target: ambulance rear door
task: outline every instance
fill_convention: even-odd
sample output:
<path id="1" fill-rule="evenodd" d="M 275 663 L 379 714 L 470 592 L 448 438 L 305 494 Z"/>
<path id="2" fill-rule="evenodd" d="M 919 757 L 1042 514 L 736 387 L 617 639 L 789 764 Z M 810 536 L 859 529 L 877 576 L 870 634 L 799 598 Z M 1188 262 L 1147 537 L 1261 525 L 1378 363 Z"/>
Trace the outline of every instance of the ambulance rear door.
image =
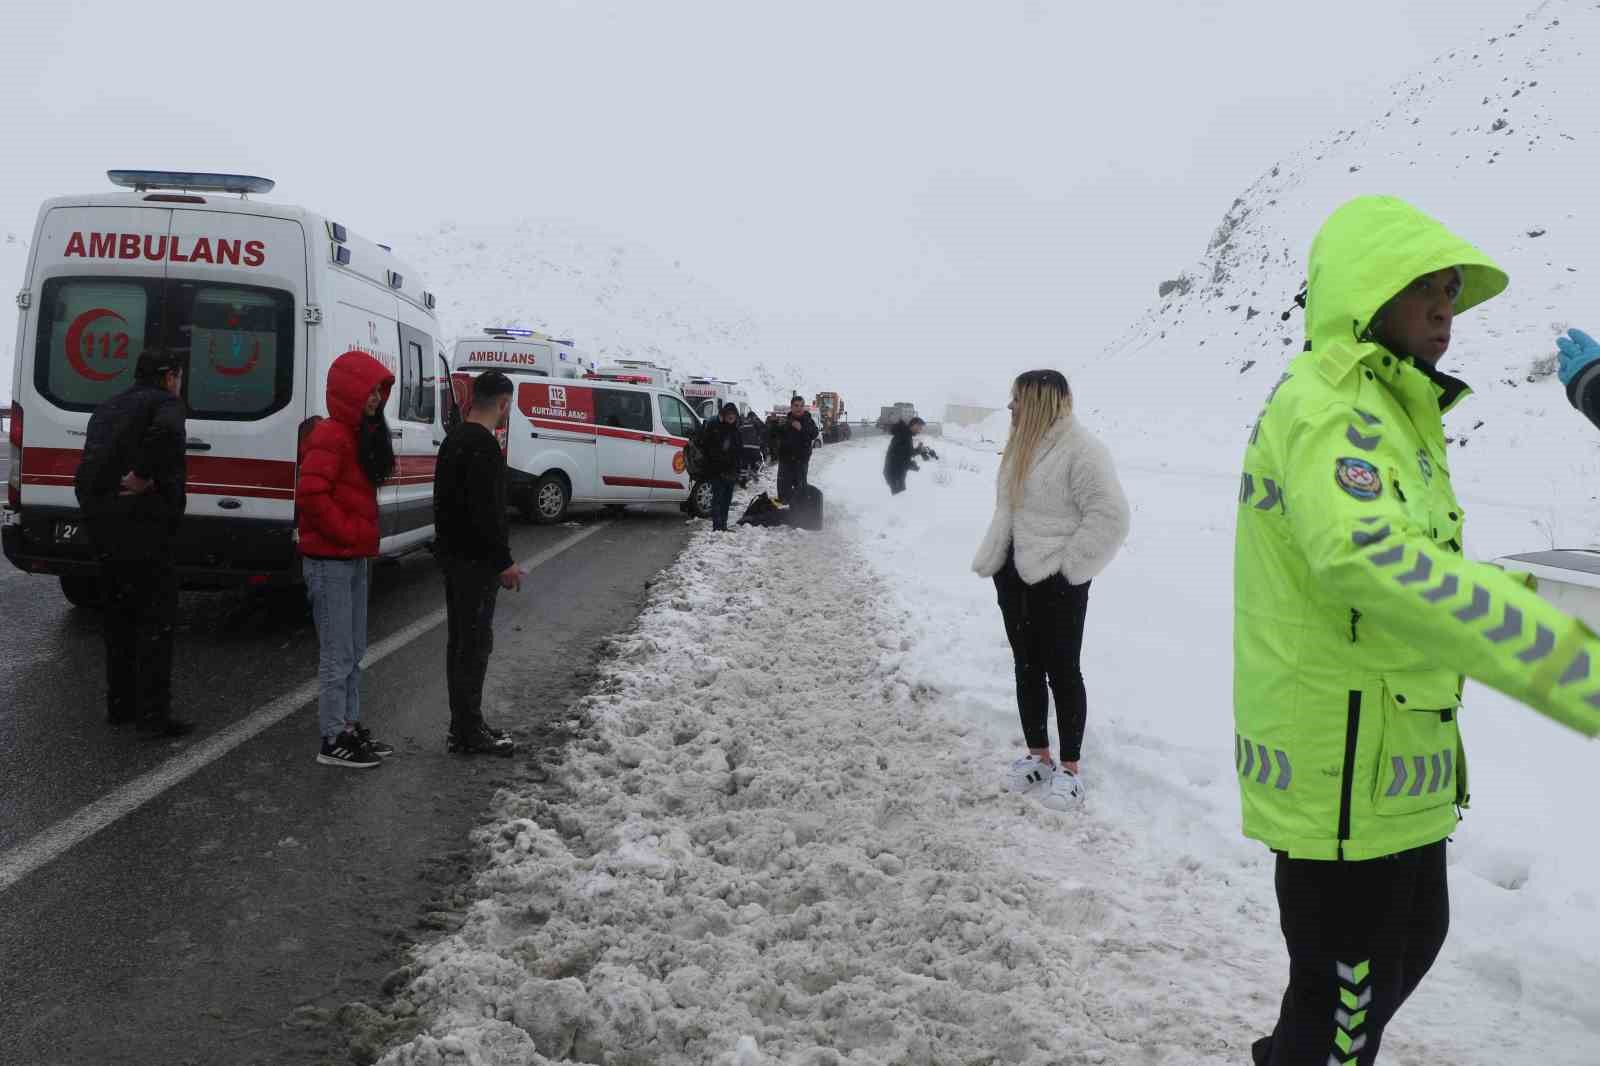
<path id="1" fill-rule="evenodd" d="M 25 508 L 77 509 L 74 482 L 91 413 L 102 402 L 132 386 L 136 361 L 145 348 L 161 344 L 161 315 L 171 208 L 120 206 L 59 206 L 44 211 L 36 234 L 33 269 L 28 280 L 28 306 L 21 311 L 18 387 L 14 400 L 24 411 L 25 435 L 20 475 L 21 502 Z M 62 540 L 61 548 L 89 552 L 80 523 L 57 521 L 50 535 Z"/>
<path id="2" fill-rule="evenodd" d="M 305 233 L 298 221 L 243 213 L 178 209 L 172 215 L 163 334 L 166 342 L 188 357 L 183 393 L 188 409 L 188 515 L 192 518 L 220 517 L 275 524 L 292 524 L 299 425 L 308 411 L 306 365 L 309 339 L 302 309 L 306 305 L 307 269 Z"/>

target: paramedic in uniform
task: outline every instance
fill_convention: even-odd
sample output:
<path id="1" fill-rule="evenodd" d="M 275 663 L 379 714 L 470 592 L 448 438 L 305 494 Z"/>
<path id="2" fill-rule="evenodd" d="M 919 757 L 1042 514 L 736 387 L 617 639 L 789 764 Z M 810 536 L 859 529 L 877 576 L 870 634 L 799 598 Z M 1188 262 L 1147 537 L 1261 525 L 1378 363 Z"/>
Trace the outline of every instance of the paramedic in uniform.
<path id="1" fill-rule="evenodd" d="M 1280 922 L 1289 955 L 1288 983 L 1274 1031 L 1252 1047 L 1256 1066 L 1371 1066 L 1386 1027 L 1434 962 L 1448 931 L 1446 844 L 1470 798 L 1459 713 L 1463 674 L 1495 688 L 1585 735 L 1600 733 L 1600 642 L 1509 574 L 1463 556 L 1462 511 L 1454 495 L 1442 419 L 1469 391 L 1437 366 L 1450 345 L 1453 317 L 1503 292 L 1508 278 L 1487 256 L 1405 202 L 1367 196 L 1344 205 L 1329 218 L 1310 249 L 1306 311 L 1308 345 L 1273 389 L 1249 441 L 1239 488 L 1235 570 L 1235 755 L 1245 834 L 1275 851 Z"/>
<path id="2" fill-rule="evenodd" d="M 135 723 L 140 732 L 157 737 L 180 736 L 192 731 L 192 725 L 171 716 L 171 673 L 178 586 L 171 546 L 186 507 L 186 418 L 180 394 L 185 365 L 181 356 L 169 351 L 149 348 L 137 358 L 133 386 L 99 405 L 89 420 L 83 454 L 75 479 L 76 494 L 101 571 L 108 690 L 107 717 L 112 725 Z"/>

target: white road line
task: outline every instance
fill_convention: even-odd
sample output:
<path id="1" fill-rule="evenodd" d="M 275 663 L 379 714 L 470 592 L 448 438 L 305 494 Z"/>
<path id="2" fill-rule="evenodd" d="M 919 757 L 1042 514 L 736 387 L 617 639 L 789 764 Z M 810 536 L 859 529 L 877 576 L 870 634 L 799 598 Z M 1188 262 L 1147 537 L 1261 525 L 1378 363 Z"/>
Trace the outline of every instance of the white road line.
<path id="1" fill-rule="evenodd" d="M 196 743 L 177 756 L 81 808 L 25 842 L 0 854 L 0 893 L 90 837 L 153 800 L 270 727 L 316 698 L 319 684 L 313 679 L 259 708 L 244 719 Z M 446 610 L 438 609 L 369 647 L 362 666 L 369 668 L 446 622 Z M 531 572 L 611 524 L 603 521 L 579 531 L 521 564 Z"/>

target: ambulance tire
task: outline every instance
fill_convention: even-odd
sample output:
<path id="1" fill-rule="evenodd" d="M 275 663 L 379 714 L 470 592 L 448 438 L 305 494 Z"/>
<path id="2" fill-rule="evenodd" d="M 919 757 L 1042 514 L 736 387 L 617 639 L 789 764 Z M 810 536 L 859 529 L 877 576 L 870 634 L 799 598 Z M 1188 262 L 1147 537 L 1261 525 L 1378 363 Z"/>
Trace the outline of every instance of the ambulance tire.
<path id="1" fill-rule="evenodd" d="M 571 490 L 564 476 L 558 473 L 548 473 L 537 479 L 532 490 L 521 500 L 519 509 L 527 520 L 540 524 L 555 524 L 565 520 L 570 504 Z"/>
<path id="2" fill-rule="evenodd" d="M 695 518 L 706 519 L 712 517 L 713 487 L 710 481 L 698 481 L 692 487 L 688 503 L 690 512 Z"/>
<path id="3" fill-rule="evenodd" d="M 73 607 L 88 609 L 99 609 L 102 605 L 102 598 L 99 577 L 90 575 L 63 575 L 59 579 L 63 595 Z"/>

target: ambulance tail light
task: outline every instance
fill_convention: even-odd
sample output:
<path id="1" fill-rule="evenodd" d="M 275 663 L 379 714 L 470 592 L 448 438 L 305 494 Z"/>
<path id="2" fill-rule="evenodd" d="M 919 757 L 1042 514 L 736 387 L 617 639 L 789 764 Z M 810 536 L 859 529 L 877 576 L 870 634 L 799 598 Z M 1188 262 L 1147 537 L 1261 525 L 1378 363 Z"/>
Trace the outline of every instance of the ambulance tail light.
<path id="1" fill-rule="evenodd" d="M 348 233 L 345 226 L 336 222 L 328 221 L 327 227 L 330 238 L 335 242 L 340 243 L 346 242 L 348 238 Z"/>
<path id="2" fill-rule="evenodd" d="M 392 270 L 386 271 L 388 284 L 391 289 L 398 290 L 404 288 L 404 279 L 402 275 Z"/>
<path id="3" fill-rule="evenodd" d="M 334 263 L 343 266 L 348 266 L 351 262 L 351 250 L 343 244 L 335 243 L 331 247 L 331 258 Z"/>
<path id="4" fill-rule="evenodd" d="M 7 494 L 8 506 L 15 510 L 21 507 L 20 492 L 23 451 L 23 410 L 20 404 L 14 402 L 11 406 L 9 428 L 9 464 Z"/>

